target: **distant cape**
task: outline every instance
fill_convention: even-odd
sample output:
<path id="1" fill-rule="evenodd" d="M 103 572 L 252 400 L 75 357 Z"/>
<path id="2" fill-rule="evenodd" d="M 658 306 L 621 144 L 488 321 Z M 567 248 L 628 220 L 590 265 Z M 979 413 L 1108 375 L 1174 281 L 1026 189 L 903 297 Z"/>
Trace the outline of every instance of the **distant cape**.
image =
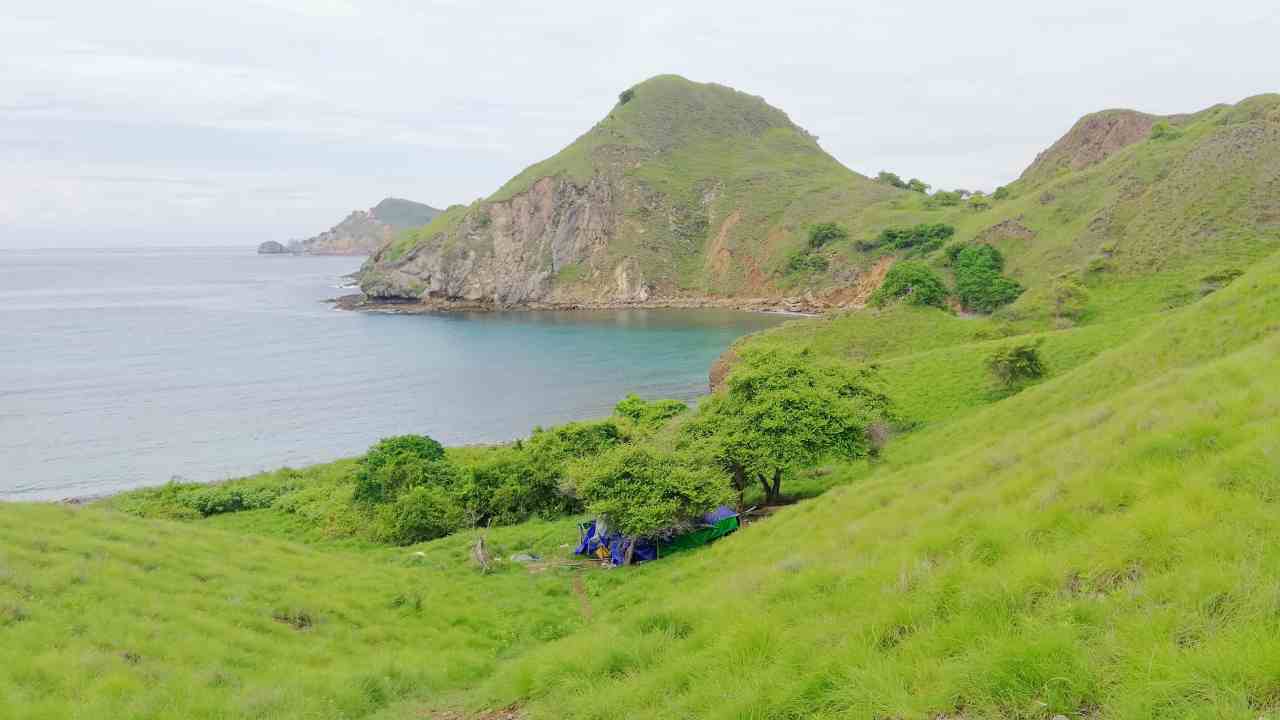
<path id="1" fill-rule="evenodd" d="M 356 210 L 330 229 L 315 236 L 302 240 L 291 240 L 282 251 L 296 254 L 329 255 L 370 255 L 388 241 L 399 231 L 427 224 L 442 211 L 428 205 L 400 198 L 386 198 L 368 210 Z M 272 250 L 265 250 L 260 246 L 259 253 L 280 252 Z"/>

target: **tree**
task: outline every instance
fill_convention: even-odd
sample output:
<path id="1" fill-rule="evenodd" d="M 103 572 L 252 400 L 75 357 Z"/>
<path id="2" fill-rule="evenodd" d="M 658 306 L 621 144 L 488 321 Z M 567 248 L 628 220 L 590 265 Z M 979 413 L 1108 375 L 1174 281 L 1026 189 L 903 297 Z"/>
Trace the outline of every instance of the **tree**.
<path id="1" fill-rule="evenodd" d="M 940 307 L 944 307 L 948 293 L 946 287 L 941 279 L 929 266 L 921 262 L 901 261 L 892 266 L 879 287 L 870 298 L 871 305 L 883 306 L 896 299 L 904 299 L 911 304 Z"/>
<path id="2" fill-rule="evenodd" d="M 1045 373 L 1045 367 L 1038 351 L 1044 339 L 1039 339 L 1034 342 L 1018 344 L 1000 348 L 987 358 L 987 369 L 1004 388 L 1016 388 L 1024 383 L 1043 377 Z"/>
<path id="3" fill-rule="evenodd" d="M 571 464 L 568 471 L 578 495 L 591 513 L 606 518 L 608 525 L 627 536 L 651 538 L 678 524 L 706 513 L 732 498 L 728 479 L 722 471 L 706 463 L 691 462 L 690 458 L 644 445 L 625 445 L 607 451 L 592 459 Z"/>
<path id="4" fill-rule="evenodd" d="M 991 198 L 996 201 L 1004 200 L 1010 196 L 1010 192 L 1007 186 L 998 186 L 991 195 Z"/>
<path id="5" fill-rule="evenodd" d="M 429 477 L 450 472 L 451 468 L 445 467 L 443 446 L 432 438 L 421 435 L 404 435 L 386 438 L 373 445 L 361 460 L 356 473 L 354 499 L 368 502 L 383 502 L 392 500 L 399 491 L 413 484 L 427 482 Z M 434 463 L 444 463 L 438 467 Z"/>
<path id="6" fill-rule="evenodd" d="M 905 189 L 908 187 L 907 183 L 900 178 L 897 174 L 886 171 L 880 171 L 877 175 L 876 181 L 900 189 Z"/>
<path id="7" fill-rule="evenodd" d="M 725 389 L 701 403 L 696 418 L 685 427 L 686 445 L 714 457 L 728 471 L 742 503 L 742 494 L 750 483 L 759 483 L 767 504 L 780 501 L 782 481 L 799 468 L 810 466 L 829 456 L 852 460 L 877 452 L 869 431 L 873 425 L 894 419 L 889 399 L 876 389 L 873 368 L 856 369 L 806 352 L 772 351 L 745 354 L 728 378 Z"/>
<path id="8" fill-rule="evenodd" d="M 419 486 L 409 490 L 383 509 L 381 516 L 381 535 L 385 540 L 398 545 L 407 545 L 443 537 L 466 525 L 462 507 L 451 493 L 441 487 Z"/>
<path id="9" fill-rule="evenodd" d="M 1002 275 L 1004 264 L 1003 255 L 993 246 L 985 244 L 949 246 L 947 253 L 955 274 L 957 295 L 966 308 L 982 312 L 990 312 L 1017 299 L 1023 291 L 1023 287 L 1017 282 Z"/>
<path id="10" fill-rule="evenodd" d="M 907 183 L 906 189 L 924 194 L 927 194 L 931 186 L 921 180 L 916 178 L 912 178 Z"/>
<path id="11" fill-rule="evenodd" d="M 634 98 L 636 94 L 634 88 L 629 88 L 619 93 L 619 104 L 624 105 Z"/>

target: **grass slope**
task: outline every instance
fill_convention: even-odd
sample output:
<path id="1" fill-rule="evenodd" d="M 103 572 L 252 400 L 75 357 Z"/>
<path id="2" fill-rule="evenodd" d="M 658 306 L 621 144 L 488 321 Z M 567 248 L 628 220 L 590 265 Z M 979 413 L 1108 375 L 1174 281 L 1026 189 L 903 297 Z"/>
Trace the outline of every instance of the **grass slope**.
<path id="1" fill-rule="evenodd" d="M 264 537 L 255 512 L 222 521 L 225 527 L 132 519 L 98 507 L 5 506 L 0 518 L 0 708 L 21 708 L 22 717 L 420 717 L 431 708 L 523 705 L 528 717 L 639 718 L 938 717 L 1253 718 L 1280 710 L 1280 534 L 1272 505 L 1280 496 L 1280 255 L 1210 297 L 1118 331 L 1105 324 L 1061 332 L 1089 352 L 1045 382 L 963 413 L 946 413 L 891 444 L 882 462 L 835 468 L 836 489 L 706 549 L 626 571 L 528 573 L 509 564 L 497 574 L 481 577 L 465 561 L 471 533 L 399 551 L 305 546 Z M 569 521 L 492 530 L 499 551 L 559 554 L 575 534 Z M 943 347 L 884 361 L 927 364 Z M 898 382 L 949 382 L 906 370 Z"/>

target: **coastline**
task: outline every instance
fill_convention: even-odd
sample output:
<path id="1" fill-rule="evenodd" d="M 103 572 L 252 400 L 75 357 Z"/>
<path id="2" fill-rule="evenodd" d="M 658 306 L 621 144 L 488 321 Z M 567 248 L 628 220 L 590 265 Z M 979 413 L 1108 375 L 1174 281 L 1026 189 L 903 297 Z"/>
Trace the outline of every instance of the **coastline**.
<path id="1" fill-rule="evenodd" d="M 339 310 L 380 314 L 401 314 L 406 315 L 463 312 L 525 312 L 577 310 L 679 309 L 713 308 L 792 316 L 799 318 L 820 318 L 839 307 L 811 302 L 800 298 L 665 298 L 635 302 L 598 302 L 582 301 L 559 303 L 539 302 L 497 307 L 494 303 L 443 299 L 421 300 L 386 300 L 372 299 L 359 293 L 330 298 L 326 301 Z"/>

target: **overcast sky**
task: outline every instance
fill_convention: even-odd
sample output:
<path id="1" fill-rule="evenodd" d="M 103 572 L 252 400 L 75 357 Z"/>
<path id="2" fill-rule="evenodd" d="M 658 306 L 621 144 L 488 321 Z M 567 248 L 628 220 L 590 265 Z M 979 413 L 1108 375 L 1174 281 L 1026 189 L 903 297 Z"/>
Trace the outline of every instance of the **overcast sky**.
<path id="1" fill-rule="evenodd" d="M 1117 105 L 1170 114 L 1280 89 L 1280 15 L 1273 0 L 1053 2 L 1020 1 L 690 2 L 668 5 L 613 0 L 517 2 L 388 0 L 291 0 L 164 2 L 42 0 L 8 3 L 0 18 L 0 247 L 35 247 L 161 244 L 246 244 L 311 235 L 390 194 L 442 207 L 487 195 L 524 167 L 560 149 L 609 111 L 620 89 L 664 72 L 731 85 L 781 107 L 844 164 L 867 175 L 885 168 L 944 187 L 989 188 L 1009 180 L 1084 113 Z"/>

